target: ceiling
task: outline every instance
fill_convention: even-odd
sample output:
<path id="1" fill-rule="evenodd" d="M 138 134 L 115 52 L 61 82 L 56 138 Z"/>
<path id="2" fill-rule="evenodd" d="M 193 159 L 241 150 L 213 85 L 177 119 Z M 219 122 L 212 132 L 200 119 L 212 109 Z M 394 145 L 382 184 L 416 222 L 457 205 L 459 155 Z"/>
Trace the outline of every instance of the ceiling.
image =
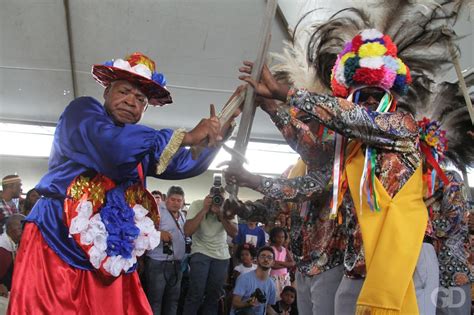
<path id="1" fill-rule="evenodd" d="M 0 102 L 0 120 L 41 123 L 55 123 L 66 105 L 76 96 L 89 95 L 101 99 L 102 88 L 90 77 L 91 65 L 115 58 L 121 58 L 134 51 L 141 51 L 156 61 L 158 70 L 166 75 L 169 87 L 174 99 L 174 104 L 159 108 L 149 108 L 142 122 L 155 128 L 170 127 L 192 128 L 200 119 L 208 114 L 211 102 L 220 108 L 238 85 L 238 68 L 242 60 L 255 58 L 259 37 L 260 26 L 265 6 L 265 0 L 64 0 L 0 0 Z M 325 11 L 325 16 L 353 1 L 279 0 L 283 15 L 278 15 L 273 25 L 270 51 L 280 51 L 283 40 L 287 38 L 285 20 L 291 24 L 308 9 L 319 6 L 332 8 Z M 280 135 L 268 119 L 259 111 L 252 132 L 252 139 L 281 141 Z M 474 41 L 468 36 L 462 42 L 462 68 L 473 66 Z M 473 6 L 469 6 L 457 26 L 461 35 L 471 35 L 473 27 Z M 72 69 L 76 80 L 73 85 Z"/>

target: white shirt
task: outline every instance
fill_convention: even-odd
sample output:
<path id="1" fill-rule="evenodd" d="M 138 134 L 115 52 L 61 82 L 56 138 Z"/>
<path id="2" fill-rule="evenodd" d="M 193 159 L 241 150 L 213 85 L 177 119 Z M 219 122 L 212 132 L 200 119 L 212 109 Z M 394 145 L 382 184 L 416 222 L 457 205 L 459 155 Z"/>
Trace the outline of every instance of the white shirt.
<path id="1" fill-rule="evenodd" d="M 251 271 L 256 270 L 257 266 L 256 264 L 252 264 L 252 266 L 250 267 L 246 267 L 242 264 L 238 264 L 234 269 L 236 271 L 240 273 L 240 275 L 244 274 Z"/>

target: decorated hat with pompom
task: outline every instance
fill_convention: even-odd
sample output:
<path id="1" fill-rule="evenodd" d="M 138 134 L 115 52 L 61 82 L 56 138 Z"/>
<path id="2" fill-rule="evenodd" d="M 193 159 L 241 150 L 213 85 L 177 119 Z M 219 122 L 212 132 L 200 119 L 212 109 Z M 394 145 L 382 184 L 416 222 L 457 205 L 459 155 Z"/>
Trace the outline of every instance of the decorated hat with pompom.
<path id="1" fill-rule="evenodd" d="M 147 96 L 149 104 L 157 106 L 161 106 L 167 104 L 172 103 L 172 99 L 169 92 L 166 88 L 166 80 L 163 74 L 156 71 L 155 66 L 155 62 L 140 52 L 136 52 L 123 59 L 114 59 L 107 61 L 103 64 L 97 64 L 92 67 L 92 74 L 95 80 L 100 84 L 105 87 L 109 86 L 111 82 L 119 80 L 126 80 L 138 86 L 143 93 Z"/>
<path id="2" fill-rule="evenodd" d="M 377 87 L 389 91 L 393 91 L 401 95 L 407 94 L 408 86 L 411 82 L 411 78 L 409 69 L 397 55 L 397 48 L 389 36 L 383 34 L 377 30 L 373 29 L 368 29 L 362 31 L 346 44 L 343 50 L 338 56 L 332 71 L 331 80 L 331 86 L 334 95 L 340 97 L 347 97 L 350 93 L 351 89 L 367 86 Z"/>

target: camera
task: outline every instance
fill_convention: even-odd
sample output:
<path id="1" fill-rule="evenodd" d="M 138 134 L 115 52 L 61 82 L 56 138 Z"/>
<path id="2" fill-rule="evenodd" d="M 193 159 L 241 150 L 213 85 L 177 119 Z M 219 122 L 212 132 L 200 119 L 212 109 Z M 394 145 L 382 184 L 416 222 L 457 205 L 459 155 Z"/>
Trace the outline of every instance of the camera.
<path id="1" fill-rule="evenodd" d="M 259 303 L 263 304 L 267 301 L 265 293 L 259 288 L 257 288 L 252 294 L 250 297 L 251 298 L 255 298 Z"/>
<path id="2" fill-rule="evenodd" d="M 190 237 L 186 237 L 185 240 L 185 254 L 189 254 L 191 253 L 192 245 L 192 239 Z"/>
<path id="3" fill-rule="evenodd" d="M 173 255 L 174 251 L 173 252 L 173 247 L 172 242 L 163 242 L 163 254 L 169 255 Z"/>
<path id="4" fill-rule="evenodd" d="M 210 191 L 210 195 L 212 199 L 212 204 L 217 206 L 221 206 L 224 202 L 224 197 L 222 196 L 223 190 L 224 192 L 222 185 L 222 176 L 219 174 L 214 174 L 213 186 L 211 187 Z"/>

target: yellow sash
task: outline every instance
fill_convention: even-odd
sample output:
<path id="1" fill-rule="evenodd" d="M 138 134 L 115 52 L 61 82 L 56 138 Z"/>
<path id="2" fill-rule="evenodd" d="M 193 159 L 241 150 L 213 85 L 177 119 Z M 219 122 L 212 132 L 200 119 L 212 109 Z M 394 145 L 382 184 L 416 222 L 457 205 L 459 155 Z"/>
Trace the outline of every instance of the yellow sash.
<path id="1" fill-rule="evenodd" d="M 307 171 L 307 167 L 303 160 L 300 157 L 297 162 L 291 169 L 288 175 L 288 177 L 289 179 L 306 175 Z"/>
<path id="2" fill-rule="evenodd" d="M 412 279 L 421 248 L 428 218 L 427 210 L 423 201 L 422 167 L 420 166 L 395 196 L 391 198 L 377 178 L 375 186 L 381 212 L 371 212 L 366 199 L 365 193 L 363 197 L 362 209 L 360 209 L 359 187 L 364 165 L 364 156 L 361 149 L 357 146 L 357 152 L 352 159 L 348 159 L 345 169 L 352 198 L 357 212 L 357 216 L 361 229 L 365 254 L 367 272 L 365 281 L 358 299 L 356 314 L 388 315 L 403 314 L 419 314 L 418 309 L 414 284 Z"/>

